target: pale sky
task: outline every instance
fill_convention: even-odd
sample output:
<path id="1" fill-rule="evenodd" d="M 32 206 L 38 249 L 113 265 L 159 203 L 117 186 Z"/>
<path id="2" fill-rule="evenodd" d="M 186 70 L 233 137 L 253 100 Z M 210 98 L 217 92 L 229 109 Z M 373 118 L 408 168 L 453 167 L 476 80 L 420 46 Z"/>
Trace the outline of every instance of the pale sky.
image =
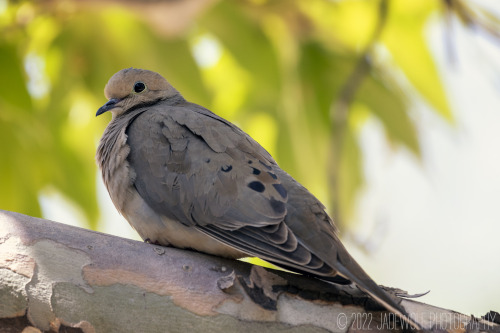
<path id="1" fill-rule="evenodd" d="M 407 290 L 411 293 L 431 292 L 419 301 L 465 313 L 480 316 L 491 310 L 500 311 L 500 265 L 497 258 L 500 251 L 500 110 L 500 45 L 456 26 L 455 44 L 457 62 L 451 66 L 443 44 L 443 23 L 432 22 L 429 29 L 429 40 L 447 88 L 456 122 L 455 126 L 448 124 L 423 105 L 418 105 L 415 109 L 423 153 L 421 164 L 405 150 L 394 151 L 386 143 L 379 124 L 373 120 L 364 128 L 361 140 L 366 160 L 365 171 L 368 182 L 359 206 L 360 218 L 347 245 L 353 255 L 378 283 Z M 371 235 L 383 241 L 378 244 L 368 243 L 368 248 L 375 250 L 369 256 L 361 252 L 355 244 L 366 240 Z"/>

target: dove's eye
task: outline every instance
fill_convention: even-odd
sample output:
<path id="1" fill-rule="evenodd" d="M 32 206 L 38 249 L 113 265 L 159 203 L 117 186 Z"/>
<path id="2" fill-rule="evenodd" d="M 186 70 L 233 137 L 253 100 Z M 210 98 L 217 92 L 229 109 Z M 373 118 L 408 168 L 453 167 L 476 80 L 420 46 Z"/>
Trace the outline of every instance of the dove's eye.
<path id="1" fill-rule="evenodd" d="M 140 93 L 146 89 L 146 85 L 143 82 L 139 81 L 134 84 L 134 92 L 136 93 Z"/>

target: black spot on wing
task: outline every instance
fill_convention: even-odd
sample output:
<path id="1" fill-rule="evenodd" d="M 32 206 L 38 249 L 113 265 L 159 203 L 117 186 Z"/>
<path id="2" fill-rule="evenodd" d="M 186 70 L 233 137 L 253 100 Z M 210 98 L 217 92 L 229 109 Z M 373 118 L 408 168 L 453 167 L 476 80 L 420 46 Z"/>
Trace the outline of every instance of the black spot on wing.
<path id="1" fill-rule="evenodd" d="M 272 178 L 276 180 L 278 178 L 274 173 L 270 172 L 267 173 L 272 177 Z"/>
<path id="2" fill-rule="evenodd" d="M 285 212 L 286 208 L 285 203 L 281 201 L 279 201 L 273 198 L 271 198 L 270 201 L 271 206 L 274 211 L 278 214 L 281 214 Z"/>
<path id="3" fill-rule="evenodd" d="M 287 197 L 287 192 L 285 188 L 280 184 L 273 184 L 273 186 L 283 199 L 286 199 Z"/>
<path id="4" fill-rule="evenodd" d="M 254 176 L 255 175 L 259 175 L 261 172 L 259 169 L 253 168 L 252 167 L 253 171 Z"/>
<path id="5" fill-rule="evenodd" d="M 264 191 L 265 189 L 265 188 L 264 184 L 259 181 L 253 181 L 248 184 L 248 187 L 255 191 L 260 192 L 260 193 Z"/>
<path id="6" fill-rule="evenodd" d="M 260 164 L 264 166 L 266 169 L 271 170 L 272 168 L 272 167 L 259 160 Z"/>
<path id="7" fill-rule="evenodd" d="M 232 166 L 230 165 L 225 165 L 221 167 L 221 171 L 226 172 L 228 172 L 232 170 Z"/>

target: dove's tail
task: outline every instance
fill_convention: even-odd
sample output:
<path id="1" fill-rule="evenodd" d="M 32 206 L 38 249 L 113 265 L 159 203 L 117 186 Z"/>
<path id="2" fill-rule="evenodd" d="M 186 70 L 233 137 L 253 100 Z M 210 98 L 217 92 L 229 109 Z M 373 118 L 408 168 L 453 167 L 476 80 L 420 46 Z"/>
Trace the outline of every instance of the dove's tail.
<path id="1" fill-rule="evenodd" d="M 420 325 L 411 318 L 404 308 L 400 305 L 386 292 L 379 287 L 351 257 L 348 267 L 343 267 L 340 264 L 336 267 L 341 275 L 356 284 L 358 288 L 370 295 L 374 299 L 388 310 L 395 314 L 415 329 L 418 330 L 422 329 Z M 356 274 L 352 273 L 355 270 Z"/>
<path id="2" fill-rule="evenodd" d="M 353 283 L 360 289 L 366 293 L 382 306 L 400 318 L 414 329 L 421 330 L 421 326 L 411 318 L 404 308 L 386 292 L 378 286 L 345 250 L 339 249 L 339 262 L 334 266 L 338 273 L 336 276 L 318 274 L 318 272 L 313 270 L 305 270 L 299 269 L 285 265 L 274 260 L 266 260 L 271 263 L 291 271 L 308 275 L 313 274 L 319 279 L 329 282 L 342 285 L 347 285 Z"/>

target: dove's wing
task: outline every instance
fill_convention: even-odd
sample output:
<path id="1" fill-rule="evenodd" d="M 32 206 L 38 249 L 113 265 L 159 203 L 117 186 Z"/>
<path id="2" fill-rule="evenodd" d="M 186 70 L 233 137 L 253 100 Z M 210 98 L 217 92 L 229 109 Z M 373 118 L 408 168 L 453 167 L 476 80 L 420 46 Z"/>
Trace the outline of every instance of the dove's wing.
<path id="1" fill-rule="evenodd" d="M 289 267 L 325 276 L 335 275 L 335 269 L 327 265 L 307 248 L 287 224 L 287 217 L 310 215 L 311 228 L 302 232 L 312 240 L 319 230 L 312 219 L 316 211 L 322 211 L 322 205 L 305 189 L 304 193 L 314 200 L 312 207 L 305 207 L 306 211 L 288 205 L 288 192 L 280 178 L 292 179 L 278 167 L 270 155 L 257 143 L 238 128 L 207 110 L 195 105 L 187 103 L 179 106 L 156 105 L 136 117 L 127 128 L 128 142 L 130 149 L 128 160 L 131 168 L 135 173 L 134 186 L 146 203 L 158 213 L 187 225 L 192 226 L 224 243 L 251 255 Z M 325 232 L 333 234 L 333 226 L 325 219 L 323 228 Z M 334 249 L 334 240 L 328 238 L 327 251 L 336 256 L 330 249 Z M 301 186 L 297 183 L 287 182 L 287 186 Z M 298 228 L 301 224 L 292 222 L 292 227 Z"/>
<path id="2" fill-rule="evenodd" d="M 133 184 L 144 201 L 158 213 L 192 227 L 244 252 L 284 266 L 324 276 L 336 275 L 336 259 L 340 256 L 337 252 L 339 242 L 329 218 L 320 202 L 304 188 L 278 167 L 270 155 L 257 143 L 238 128 L 207 110 L 193 104 L 187 103 L 180 106 L 166 106 L 159 104 L 142 113 L 133 120 L 126 131 L 130 148 L 128 161 L 135 174 Z"/>
<path id="3" fill-rule="evenodd" d="M 213 224 L 228 231 L 248 225 L 259 227 L 281 223 L 286 213 L 286 193 L 273 174 L 266 172 L 260 173 L 259 168 L 266 170 L 276 163 L 264 149 L 253 154 L 244 151 L 249 145 L 249 138 L 241 135 L 238 130 L 227 125 L 225 121 L 212 114 L 203 114 L 192 111 L 185 107 L 163 107 L 159 104 L 136 117 L 127 128 L 128 142 L 130 149 L 128 160 L 131 167 L 135 172 L 134 185 L 141 196 L 156 212 L 178 221 L 188 226 L 203 226 Z"/>

